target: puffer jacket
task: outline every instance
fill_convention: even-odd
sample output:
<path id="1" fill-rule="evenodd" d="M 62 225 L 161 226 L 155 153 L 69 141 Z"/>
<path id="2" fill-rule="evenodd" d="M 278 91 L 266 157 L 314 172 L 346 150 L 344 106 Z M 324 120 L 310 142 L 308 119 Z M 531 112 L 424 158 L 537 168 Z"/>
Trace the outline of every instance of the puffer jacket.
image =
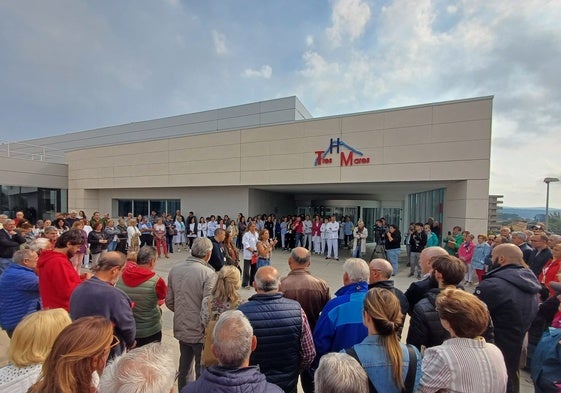
<path id="1" fill-rule="evenodd" d="M 446 339 L 450 338 L 449 333 L 443 328 L 437 311 L 435 305 L 436 298 L 442 289 L 440 288 L 433 288 L 426 294 L 425 298 L 421 299 L 415 306 L 413 312 L 407 337 L 407 343 L 415 346 L 420 350 L 421 346 L 430 347 L 442 344 Z"/>
<path id="2" fill-rule="evenodd" d="M 259 344 L 255 351 L 251 354 L 250 365 L 260 365 L 260 370 L 267 376 L 267 380 L 278 385 L 284 390 L 289 392 L 296 388 L 299 374 L 301 339 L 303 333 L 302 326 L 302 310 L 300 304 L 293 300 L 284 298 L 282 293 L 278 292 L 273 294 L 257 294 L 250 297 L 248 302 L 237 308 L 244 313 L 250 321 Z"/>
<path id="3" fill-rule="evenodd" d="M 22 319 L 27 315 L 41 309 L 41 304 L 39 294 L 39 284 L 38 277 L 32 269 L 15 263 L 11 263 L 0 277 L 0 326 L 6 330 L 13 330 Z"/>
<path id="4" fill-rule="evenodd" d="M 189 384 L 182 389 L 181 393 L 204 393 L 208 392 L 219 393 L 282 393 L 283 391 L 280 387 L 268 382 L 257 366 L 252 366 L 236 369 L 227 368 L 219 366 L 212 366 L 204 371 L 199 379 Z"/>

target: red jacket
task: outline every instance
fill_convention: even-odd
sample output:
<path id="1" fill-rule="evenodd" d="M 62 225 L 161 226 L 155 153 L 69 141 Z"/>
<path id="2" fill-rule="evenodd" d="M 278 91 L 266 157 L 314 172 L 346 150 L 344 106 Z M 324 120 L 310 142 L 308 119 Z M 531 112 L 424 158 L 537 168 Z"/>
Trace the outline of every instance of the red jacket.
<path id="1" fill-rule="evenodd" d="M 39 285 L 40 295 L 44 309 L 63 308 L 69 312 L 69 302 L 71 294 L 74 290 L 82 281 L 79 275 L 73 267 L 67 255 L 57 251 L 51 250 L 42 251 L 38 261 Z"/>
<path id="2" fill-rule="evenodd" d="M 549 296 L 553 296 L 556 295 L 556 291 L 551 288 L 550 283 L 552 281 L 556 282 L 560 280 L 557 279 L 557 274 L 561 267 L 561 260 L 557 259 L 550 259 L 544 266 L 538 278 L 540 283 L 544 284 L 548 288 L 549 292 Z"/>

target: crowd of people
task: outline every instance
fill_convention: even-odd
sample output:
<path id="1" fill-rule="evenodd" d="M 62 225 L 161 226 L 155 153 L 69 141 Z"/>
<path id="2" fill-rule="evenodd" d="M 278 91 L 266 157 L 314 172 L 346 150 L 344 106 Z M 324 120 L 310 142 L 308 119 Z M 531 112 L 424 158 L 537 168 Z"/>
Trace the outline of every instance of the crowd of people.
<path id="1" fill-rule="evenodd" d="M 561 380 L 561 306 L 561 236 L 548 234 L 538 225 L 525 232 L 504 227 L 497 236 L 475 235 L 456 227 L 443 239 L 438 222 L 412 223 L 403 238 L 397 226 L 379 219 L 371 230 L 375 250 L 366 258 L 368 229 L 360 219 L 355 226 L 350 218 L 295 216 L 276 219 L 274 215 L 202 218 L 153 213 L 148 217 L 124 217 L 114 220 L 96 211 L 89 220 L 81 211 L 55 218 L 55 226 L 45 222 L 30 224 L 19 211 L 14 220 L 0 216 L 0 325 L 11 339 L 8 356 L 10 364 L 0 369 L 0 390 L 8 392 L 170 392 L 176 380 L 179 392 L 233 391 L 296 392 L 299 380 L 305 393 L 316 392 L 519 392 L 519 367 L 529 367 L 537 392 L 559 392 Z M 333 295 L 326 281 L 309 273 L 313 253 L 338 260 L 340 247 L 348 249 L 351 255 L 342 265 L 342 285 Z M 173 313 L 173 333 L 179 344 L 180 359 L 177 373 L 171 356 L 162 345 L 161 307 L 164 303 Z M 417 278 L 404 293 L 395 286 L 392 278 L 398 273 L 398 258 L 405 244 L 411 277 Z M 171 268 L 166 281 L 153 270 L 158 259 L 174 252 L 186 252 L 187 256 Z M 274 248 L 287 249 L 289 273 L 283 278 L 270 262 Z M 255 293 L 245 301 L 238 290 L 254 288 Z M 410 320 L 408 332 L 403 330 L 406 315 Z M 473 285 L 474 293 L 463 290 Z"/>

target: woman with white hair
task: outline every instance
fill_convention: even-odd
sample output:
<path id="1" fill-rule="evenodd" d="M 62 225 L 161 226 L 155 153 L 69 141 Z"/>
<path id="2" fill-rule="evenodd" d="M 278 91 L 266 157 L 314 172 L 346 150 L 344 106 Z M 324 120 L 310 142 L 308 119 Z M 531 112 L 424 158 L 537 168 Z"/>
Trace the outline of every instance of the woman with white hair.
<path id="1" fill-rule="evenodd" d="M 359 220 L 356 226 L 353 231 L 353 238 L 352 257 L 357 258 L 362 258 L 366 251 L 366 240 L 368 236 L 368 231 L 364 224 L 363 220 Z"/>
<path id="2" fill-rule="evenodd" d="M 369 393 L 368 377 L 365 371 L 360 365 L 356 359 L 344 353 L 328 353 L 322 357 L 314 376 L 315 388 L 315 393 L 338 393 L 342 392 L 349 393 Z"/>

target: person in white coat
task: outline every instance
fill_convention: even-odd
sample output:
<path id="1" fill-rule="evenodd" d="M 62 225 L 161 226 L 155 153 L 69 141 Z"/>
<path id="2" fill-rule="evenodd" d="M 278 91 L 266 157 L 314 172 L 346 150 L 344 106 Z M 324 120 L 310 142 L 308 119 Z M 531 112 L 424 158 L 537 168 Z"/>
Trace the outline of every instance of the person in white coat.
<path id="1" fill-rule="evenodd" d="M 326 227 L 330 219 L 324 218 L 322 223 L 320 227 L 321 247 L 321 255 L 325 254 L 327 247 L 326 248 L 327 236 Z"/>
<path id="2" fill-rule="evenodd" d="M 335 215 L 332 215 L 330 222 L 326 223 L 327 246 L 327 254 L 326 259 L 334 258 L 332 259 L 338 260 L 338 244 L 339 230 L 340 226 L 336 219 Z"/>

